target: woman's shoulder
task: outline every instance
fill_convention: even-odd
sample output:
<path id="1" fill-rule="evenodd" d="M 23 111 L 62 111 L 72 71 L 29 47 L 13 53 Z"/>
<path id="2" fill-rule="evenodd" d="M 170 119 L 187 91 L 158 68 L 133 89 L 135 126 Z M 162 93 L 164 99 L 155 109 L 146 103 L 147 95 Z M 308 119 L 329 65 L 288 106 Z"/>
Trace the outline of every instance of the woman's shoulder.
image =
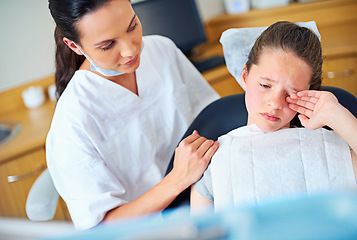
<path id="1" fill-rule="evenodd" d="M 89 91 L 86 91 L 86 88 L 90 88 L 94 81 L 98 81 L 95 79 L 97 75 L 92 73 L 92 72 L 85 70 L 77 70 L 72 77 L 58 101 L 57 105 L 61 105 L 65 104 L 66 105 L 73 106 L 80 102 L 84 96 L 82 96 L 89 93 Z"/>
<path id="2" fill-rule="evenodd" d="M 150 35 L 148 36 L 144 36 L 143 39 L 143 51 L 149 51 L 151 55 L 161 55 L 170 54 L 174 53 L 175 54 L 178 49 L 174 42 L 170 39 L 166 37 L 158 35 Z"/>
<path id="3" fill-rule="evenodd" d="M 166 45 L 176 47 L 175 43 L 169 38 L 164 36 L 158 35 L 146 35 L 148 36 L 144 36 L 143 39 L 144 44 L 154 44 L 159 46 Z"/>
<path id="4" fill-rule="evenodd" d="M 180 64 L 184 64 L 185 62 L 183 59 L 183 54 L 180 50 L 175 44 L 172 40 L 167 37 L 156 35 L 143 36 L 143 48 L 141 58 L 143 64 L 149 62 L 152 67 L 160 67 L 160 69 L 169 67 L 167 68 L 177 69 Z"/>
<path id="5" fill-rule="evenodd" d="M 102 81 L 99 76 L 89 71 L 85 70 L 77 70 L 69 82 L 65 90 L 57 101 L 54 118 L 55 119 L 59 118 L 64 123 L 68 122 L 70 124 L 82 117 L 84 118 L 88 118 L 88 116 L 93 114 L 93 111 L 99 107 L 95 107 L 97 106 L 102 98 L 98 96 L 105 95 L 96 89 L 108 83 L 106 81 Z M 75 112 L 77 114 L 72 114 Z"/>

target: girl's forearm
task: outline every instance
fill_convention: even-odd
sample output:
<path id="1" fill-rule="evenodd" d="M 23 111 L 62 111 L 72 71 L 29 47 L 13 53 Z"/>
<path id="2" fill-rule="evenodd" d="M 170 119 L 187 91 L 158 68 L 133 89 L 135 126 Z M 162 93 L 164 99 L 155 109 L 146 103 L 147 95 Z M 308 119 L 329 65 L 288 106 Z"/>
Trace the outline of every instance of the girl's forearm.
<path id="1" fill-rule="evenodd" d="M 349 145 L 357 155 L 357 119 L 350 111 L 345 108 L 341 106 L 337 111 L 332 111 L 328 126 L 338 133 Z"/>

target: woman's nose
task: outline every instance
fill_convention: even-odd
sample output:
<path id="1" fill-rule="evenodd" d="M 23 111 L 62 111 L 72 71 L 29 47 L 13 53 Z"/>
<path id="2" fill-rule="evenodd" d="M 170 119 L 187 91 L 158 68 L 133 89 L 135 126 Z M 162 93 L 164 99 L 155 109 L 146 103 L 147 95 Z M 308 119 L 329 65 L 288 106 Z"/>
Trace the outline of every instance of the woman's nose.
<path id="1" fill-rule="evenodd" d="M 136 54 L 135 47 L 135 43 L 134 45 L 131 41 L 127 40 L 126 41 L 122 41 L 121 44 L 120 54 L 123 58 L 128 57 L 136 56 L 134 55 Z"/>

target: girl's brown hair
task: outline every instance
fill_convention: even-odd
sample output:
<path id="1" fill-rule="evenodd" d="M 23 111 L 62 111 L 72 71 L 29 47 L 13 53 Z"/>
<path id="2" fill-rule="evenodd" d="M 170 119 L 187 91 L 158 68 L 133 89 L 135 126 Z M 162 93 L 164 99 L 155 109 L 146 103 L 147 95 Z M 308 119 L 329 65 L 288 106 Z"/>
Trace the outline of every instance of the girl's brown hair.
<path id="1" fill-rule="evenodd" d="M 285 51 L 291 51 L 306 62 L 312 69 L 312 76 L 310 80 L 310 90 L 317 90 L 320 88 L 322 80 L 322 67 L 323 61 L 321 44 L 316 34 L 311 30 L 305 27 L 298 26 L 297 24 L 285 21 L 281 21 L 273 24 L 266 29 L 259 37 L 256 41 L 249 54 L 247 63 L 246 63 L 248 72 L 250 71 L 252 64 L 258 64 L 259 62 L 261 53 L 264 48 L 282 49 Z"/>

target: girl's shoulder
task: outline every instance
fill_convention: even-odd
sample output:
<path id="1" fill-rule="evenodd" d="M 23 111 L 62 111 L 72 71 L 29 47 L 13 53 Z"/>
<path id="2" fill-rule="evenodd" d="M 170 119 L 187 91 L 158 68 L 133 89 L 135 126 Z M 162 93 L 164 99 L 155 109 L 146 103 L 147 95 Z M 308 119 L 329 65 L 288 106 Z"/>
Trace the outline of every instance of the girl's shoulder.
<path id="1" fill-rule="evenodd" d="M 225 148 L 230 146 L 235 140 L 236 139 L 245 139 L 252 136 L 261 135 L 265 133 L 261 130 L 255 125 L 249 125 L 247 126 L 242 126 L 232 130 L 225 134 L 220 136 L 218 139 L 220 146 L 219 148 Z"/>
<path id="2" fill-rule="evenodd" d="M 257 127 L 256 125 L 248 125 L 246 126 L 242 126 L 232 130 L 226 134 L 221 136 L 220 138 L 239 138 L 243 137 L 244 138 L 246 137 L 260 135 L 265 133 L 267 133 Z"/>
<path id="3" fill-rule="evenodd" d="M 243 126 L 230 131 L 226 134 L 219 137 L 220 144 L 226 144 L 234 140 L 241 139 L 245 140 L 249 138 L 255 139 L 256 138 L 268 138 L 272 140 L 275 139 L 293 139 L 298 138 L 313 139 L 315 140 L 320 139 L 320 140 L 340 138 L 338 134 L 332 130 L 328 130 L 324 128 L 320 128 L 315 130 L 311 130 L 303 127 L 299 128 L 285 128 L 272 132 L 267 132 L 262 130 L 255 125 L 249 125 L 247 126 Z"/>

